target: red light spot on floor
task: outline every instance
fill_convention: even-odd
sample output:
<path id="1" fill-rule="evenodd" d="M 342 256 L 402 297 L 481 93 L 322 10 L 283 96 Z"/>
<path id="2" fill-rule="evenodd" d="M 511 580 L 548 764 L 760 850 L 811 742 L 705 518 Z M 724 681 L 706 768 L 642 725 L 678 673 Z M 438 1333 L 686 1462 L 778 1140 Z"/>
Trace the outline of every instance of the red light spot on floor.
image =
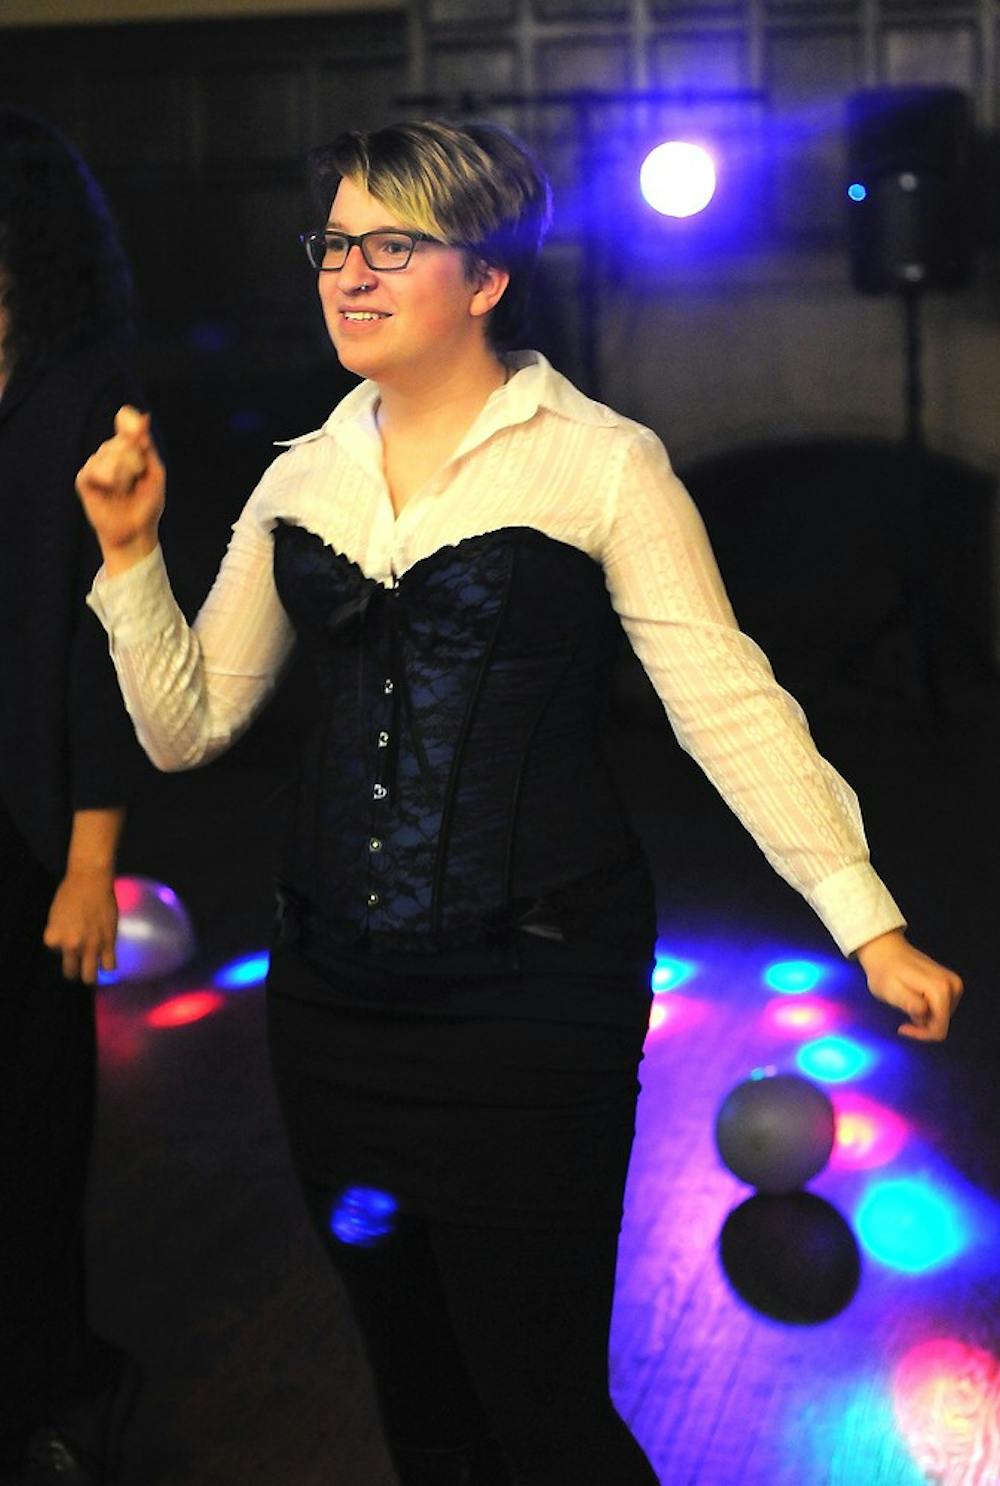
<path id="1" fill-rule="evenodd" d="M 177 995 L 153 1008 L 146 1016 L 147 1025 L 157 1028 L 171 1028 L 189 1024 L 207 1017 L 219 1009 L 225 1002 L 224 996 L 212 991 L 193 991 Z"/>

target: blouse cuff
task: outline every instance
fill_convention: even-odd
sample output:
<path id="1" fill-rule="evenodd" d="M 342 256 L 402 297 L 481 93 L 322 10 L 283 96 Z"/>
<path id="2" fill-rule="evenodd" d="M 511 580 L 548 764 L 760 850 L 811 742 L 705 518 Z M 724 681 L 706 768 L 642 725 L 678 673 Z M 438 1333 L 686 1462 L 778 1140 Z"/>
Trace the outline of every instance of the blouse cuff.
<path id="1" fill-rule="evenodd" d="M 86 601 L 112 639 L 114 647 L 127 647 L 155 638 L 173 625 L 177 616 L 177 606 L 170 587 L 161 549 L 158 545 L 153 551 L 125 572 L 110 578 L 101 566 Z"/>
<path id="2" fill-rule="evenodd" d="M 884 933 L 906 927 L 906 921 L 888 890 L 868 862 L 859 862 L 842 869 L 825 879 L 806 896 L 844 955 L 849 955 L 866 943 Z"/>

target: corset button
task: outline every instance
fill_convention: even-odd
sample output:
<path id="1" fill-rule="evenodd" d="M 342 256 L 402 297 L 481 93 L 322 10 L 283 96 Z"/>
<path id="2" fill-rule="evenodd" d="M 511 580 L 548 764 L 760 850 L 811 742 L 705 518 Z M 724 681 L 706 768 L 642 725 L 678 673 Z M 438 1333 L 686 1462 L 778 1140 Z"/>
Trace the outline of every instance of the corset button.
<path id="1" fill-rule="evenodd" d="M 392 695 L 394 688 L 393 680 L 390 678 L 386 678 L 384 682 L 384 695 Z"/>
<path id="2" fill-rule="evenodd" d="M 381 730 L 378 735 L 377 742 L 379 748 L 383 748 L 387 747 L 390 739 L 389 733 L 385 730 Z"/>
<path id="3" fill-rule="evenodd" d="M 379 906 L 381 900 L 380 896 L 377 892 L 373 891 L 368 893 L 367 902 L 369 907 L 372 908 Z"/>
<path id="4" fill-rule="evenodd" d="M 381 851 L 383 843 L 380 838 L 372 837 L 369 842 L 369 850 L 374 853 Z"/>
<path id="5" fill-rule="evenodd" d="M 376 800 L 381 800 L 385 798 L 388 792 L 385 786 L 381 784 L 375 784 L 373 791 L 373 798 Z"/>

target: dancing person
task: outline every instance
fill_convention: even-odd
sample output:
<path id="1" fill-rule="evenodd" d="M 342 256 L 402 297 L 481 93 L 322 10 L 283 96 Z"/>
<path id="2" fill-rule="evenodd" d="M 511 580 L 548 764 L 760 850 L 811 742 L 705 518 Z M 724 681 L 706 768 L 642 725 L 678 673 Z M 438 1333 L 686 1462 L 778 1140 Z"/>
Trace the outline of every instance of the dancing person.
<path id="1" fill-rule="evenodd" d="M 817 753 L 801 714 L 734 619 L 701 524 L 655 435 L 584 396 L 535 352 L 510 351 L 549 210 L 549 184 L 525 148 L 497 126 L 433 121 L 343 135 L 312 158 L 327 220 L 304 238 L 331 340 L 343 365 L 363 378 L 318 431 L 289 441 L 243 509 L 213 589 L 191 629 L 173 601 L 156 538 L 165 480 L 146 417 L 123 407 L 115 434 L 82 469 L 77 486 L 105 556 L 91 602 L 108 630 L 122 687 L 144 748 L 161 769 L 194 768 L 225 750 L 265 704 L 296 641 L 316 667 L 315 724 L 303 746 L 298 801 L 282 872 L 269 986 L 271 1055 L 294 1160 L 312 1218 L 346 1287 L 369 1354 L 389 1451 L 403 1486 L 640 1486 L 657 1478 L 609 1398 L 607 1349 L 618 1233 L 649 1003 L 655 914 L 649 872 L 610 781 L 597 729 L 624 628 L 679 735 L 782 875 L 808 897 L 844 953 L 857 953 L 873 994 L 904 1011 L 903 1034 L 923 1041 L 944 1037 L 961 981 L 908 943 L 899 911 L 871 867 L 854 793 Z"/>
<path id="2" fill-rule="evenodd" d="M 0 727 L 0 1184 L 0 1429 L 3 1457 L 28 1483 L 103 1481 L 116 1445 L 118 1418 L 135 1373 L 120 1351 L 90 1333 L 85 1316 L 83 1202 L 93 1118 L 95 1047 L 93 988 L 99 969 L 113 969 L 117 914 L 112 880 L 126 803 L 145 764 L 125 712 L 103 632 L 83 602 L 100 554 L 73 487 L 82 457 L 113 429 L 115 410 L 139 394 L 130 366 L 131 278 L 100 189 L 74 150 L 51 126 L 25 113 L 0 107 L 0 501 L 4 538 L 0 548 L 0 626 L 8 637 Z"/>

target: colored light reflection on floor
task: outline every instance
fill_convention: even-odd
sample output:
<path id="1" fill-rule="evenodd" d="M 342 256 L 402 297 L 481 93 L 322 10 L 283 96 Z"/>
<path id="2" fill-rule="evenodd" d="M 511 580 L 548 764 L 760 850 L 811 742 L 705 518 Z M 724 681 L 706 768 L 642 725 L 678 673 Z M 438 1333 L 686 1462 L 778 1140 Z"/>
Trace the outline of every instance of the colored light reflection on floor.
<path id="1" fill-rule="evenodd" d="M 800 1072 L 806 1076 L 827 1083 L 847 1082 L 865 1074 L 873 1068 L 878 1060 L 875 1052 L 850 1039 L 837 1036 L 828 1036 L 805 1044 L 796 1055 L 795 1062 Z"/>
<path id="2" fill-rule="evenodd" d="M 670 1035 L 690 1030 L 703 1021 L 708 1011 L 706 1004 L 691 998 L 670 994 L 655 997 L 651 1007 L 648 1026 L 649 1032 L 664 1035 Z"/>
<path id="3" fill-rule="evenodd" d="M 918 1469 L 900 1436 L 886 1379 L 880 1373 L 864 1372 L 859 1367 L 852 1378 L 832 1381 L 816 1393 L 804 1393 L 791 1401 L 783 1434 L 787 1472 L 781 1480 L 807 1486 L 822 1482 L 841 1483 L 845 1486 L 865 1486 L 878 1480 L 892 1486 L 928 1486 L 928 1478 Z"/>
<path id="4" fill-rule="evenodd" d="M 153 1008 L 146 1016 L 146 1021 L 149 1026 L 159 1029 L 179 1027 L 201 1020 L 219 1010 L 225 1003 L 224 998 L 216 992 L 202 990 L 182 993 L 173 997 Z"/>
<path id="5" fill-rule="evenodd" d="M 391 1194 L 374 1188 L 352 1187 L 343 1192 L 330 1218 L 330 1228 L 335 1237 L 343 1243 L 361 1247 L 371 1247 L 386 1237 L 393 1231 L 398 1204 Z"/>
<path id="6" fill-rule="evenodd" d="M 656 993 L 674 990 L 693 976 L 697 968 L 693 962 L 670 955 L 657 950 L 651 978 L 651 988 Z"/>
<path id="7" fill-rule="evenodd" d="M 269 966 L 269 953 L 260 952 L 236 959 L 220 969 L 213 978 L 216 986 L 225 990 L 241 989 L 262 983 L 266 978 Z"/>
<path id="8" fill-rule="evenodd" d="M 892 1393 L 899 1430 L 917 1465 L 939 1486 L 982 1486 L 1000 1480 L 1000 1361 L 994 1354 L 956 1339 L 933 1338 L 912 1348 L 897 1365 Z"/>
<path id="9" fill-rule="evenodd" d="M 142 1054 L 144 1035 L 135 1018 L 121 1007 L 110 1004 L 108 995 L 97 996 L 95 1004 L 97 1034 L 102 1066 L 123 1068 L 136 1062 Z"/>
<path id="10" fill-rule="evenodd" d="M 949 1263 L 965 1250 L 968 1238 L 961 1212 L 950 1198 L 927 1179 L 920 1177 L 879 1181 L 867 1190 L 855 1214 L 855 1228 L 860 1241 L 871 1256 L 887 1266 L 909 1274 L 921 1274 Z"/>
<path id="11" fill-rule="evenodd" d="M 858 1170 L 873 1169 L 886 1165 L 896 1157 L 905 1144 L 909 1134 L 909 1127 L 906 1121 L 885 1106 L 852 1091 L 838 1091 L 833 1097 L 836 1119 L 836 1137 L 830 1164 L 835 1169 Z"/>
<path id="12" fill-rule="evenodd" d="M 819 962 L 808 959 L 790 959 L 773 962 L 763 971 L 763 981 L 771 989 L 785 995 L 801 995 L 813 991 L 826 974 L 825 967 Z"/>
<path id="13" fill-rule="evenodd" d="M 819 998 L 788 1001 L 775 999 L 766 1006 L 763 1015 L 764 1025 L 771 1033 L 791 1038 L 798 1037 L 815 1038 L 836 1026 L 842 1015 L 840 1008 L 833 1003 Z"/>

